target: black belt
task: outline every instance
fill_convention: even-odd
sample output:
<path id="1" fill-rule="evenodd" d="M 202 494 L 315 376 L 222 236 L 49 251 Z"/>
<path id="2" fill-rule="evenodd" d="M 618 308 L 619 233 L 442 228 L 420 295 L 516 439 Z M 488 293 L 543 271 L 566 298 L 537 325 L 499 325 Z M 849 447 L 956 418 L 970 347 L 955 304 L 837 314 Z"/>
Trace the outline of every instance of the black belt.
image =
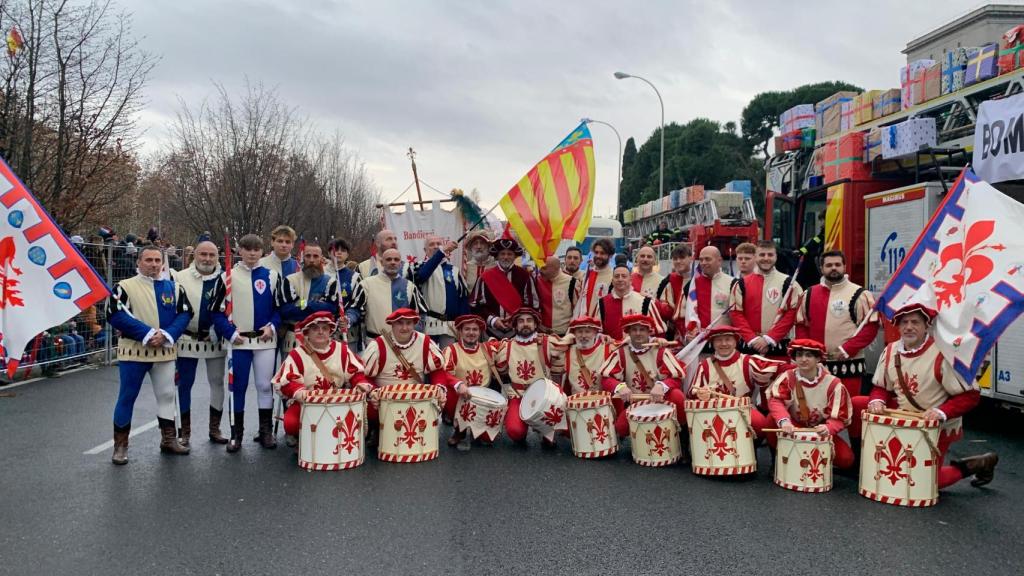
<path id="1" fill-rule="evenodd" d="M 249 331 L 247 332 L 239 332 L 239 336 L 246 338 L 257 338 L 263 335 L 263 331 Z"/>
<path id="2" fill-rule="evenodd" d="M 442 321 L 447 321 L 448 319 L 446 315 L 438 313 L 433 311 L 427 310 L 425 313 L 425 315 L 431 318 Z"/>
<path id="3" fill-rule="evenodd" d="M 835 360 L 825 360 L 824 364 L 831 374 L 837 377 L 850 377 L 863 375 L 865 372 L 865 360 L 861 358 L 857 359 Z"/>
<path id="4" fill-rule="evenodd" d="M 186 335 L 197 341 L 206 342 L 210 340 L 209 332 L 194 332 L 189 330 L 185 330 L 184 333 Z"/>

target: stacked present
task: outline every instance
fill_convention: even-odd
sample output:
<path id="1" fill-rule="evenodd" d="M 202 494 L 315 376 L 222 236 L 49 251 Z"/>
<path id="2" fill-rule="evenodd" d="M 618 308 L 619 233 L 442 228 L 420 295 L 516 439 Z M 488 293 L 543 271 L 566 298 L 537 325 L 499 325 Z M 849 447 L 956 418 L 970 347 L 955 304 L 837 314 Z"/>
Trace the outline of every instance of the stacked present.
<path id="1" fill-rule="evenodd" d="M 876 127 L 869 131 L 865 140 L 864 153 L 864 157 L 866 162 L 870 163 L 876 158 L 881 156 L 881 142 L 882 132 L 886 129 Z"/>
<path id="2" fill-rule="evenodd" d="M 853 124 L 857 126 L 871 122 L 874 118 L 874 100 L 880 92 L 879 90 L 870 90 L 862 93 L 855 98 L 853 102 Z"/>
<path id="3" fill-rule="evenodd" d="M 989 43 L 977 48 L 967 48 L 968 61 L 965 76 L 965 86 L 970 86 L 979 82 L 996 77 L 999 73 L 998 58 L 997 59 L 998 49 L 996 43 Z"/>
<path id="4" fill-rule="evenodd" d="M 941 74 L 942 66 L 936 63 L 924 69 L 924 88 L 923 101 L 929 101 L 938 98 L 941 94 Z"/>
<path id="5" fill-rule="evenodd" d="M 840 116 L 840 128 L 839 132 L 844 132 L 852 129 L 855 124 L 854 119 L 855 114 L 854 103 L 855 95 L 853 100 L 842 102 L 840 106 L 841 111 Z"/>
<path id="6" fill-rule="evenodd" d="M 850 91 L 843 91 L 835 94 L 816 104 L 815 109 L 816 120 L 815 124 L 817 136 L 820 138 L 829 137 L 841 131 L 843 115 L 842 103 L 852 103 L 853 99 L 858 94 Z"/>
<path id="7" fill-rule="evenodd" d="M 937 140 L 935 118 L 914 118 L 881 129 L 881 154 L 883 158 L 888 159 L 915 153 L 923 147 L 935 147 Z"/>
<path id="8" fill-rule="evenodd" d="M 879 119 L 898 112 L 901 110 L 901 89 L 891 89 L 882 91 L 875 95 L 873 103 L 873 119 Z"/>
<path id="9" fill-rule="evenodd" d="M 1001 38 L 998 65 L 1000 74 L 1005 74 L 1022 67 L 1024 61 L 1024 25 L 1018 25 L 1004 33 Z"/>
<path id="10" fill-rule="evenodd" d="M 800 150 L 802 143 L 802 130 L 794 130 L 796 131 L 787 132 L 782 135 L 782 149 L 786 151 Z"/>
<path id="11" fill-rule="evenodd" d="M 806 127 L 801 129 L 801 148 L 806 149 L 812 149 L 815 147 L 816 139 L 816 129 L 813 127 Z"/>
<path id="12" fill-rule="evenodd" d="M 742 193 L 744 198 L 750 198 L 752 193 L 752 182 L 749 180 L 736 180 L 725 183 L 724 190 L 730 192 L 738 192 Z"/>
<path id="13" fill-rule="evenodd" d="M 941 93 L 948 94 L 964 88 L 965 70 L 968 62 L 967 49 L 962 47 L 958 47 L 945 53 L 942 66 Z"/>
<path id="14" fill-rule="evenodd" d="M 865 134 L 861 132 L 851 132 L 825 145 L 823 162 L 825 182 L 831 182 L 842 179 L 862 180 L 871 178 L 870 166 L 865 162 L 864 153 L 864 140 Z"/>
<path id="15" fill-rule="evenodd" d="M 688 204 L 704 201 L 705 195 L 704 185 L 695 185 L 684 188 L 685 197 Z"/>
<path id="16" fill-rule="evenodd" d="M 815 110 L 813 104 L 800 104 L 789 109 L 782 113 L 780 117 L 780 129 L 783 134 L 799 130 L 805 127 L 815 127 Z"/>
<path id="17" fill-rule="evenodd" d="M 924 85 L 924 75 L 919 73 L 929 66 L 935 64 L 934 60 L 926 59 L 922 59 L 910 63 L 906 66 L 901 68 L 900 72 L 901 92 L 901 102 L 903 110 L 909 108 L 915 104 L 922 102 Z"/>

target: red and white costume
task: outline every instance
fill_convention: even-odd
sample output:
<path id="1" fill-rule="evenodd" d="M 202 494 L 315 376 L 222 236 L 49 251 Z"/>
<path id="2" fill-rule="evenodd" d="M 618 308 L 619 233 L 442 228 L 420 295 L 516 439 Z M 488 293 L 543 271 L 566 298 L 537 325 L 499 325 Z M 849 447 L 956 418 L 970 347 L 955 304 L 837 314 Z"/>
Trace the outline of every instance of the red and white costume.
<path id="1" fill-rule="evenodd" d="M 322 391 L 353 388 L 361 384 L 370 384 L 364 373 L 363 365 L 357 355 L 348 347 L 347 343 L 331 340 L 327 348 L 323 350 L 311 349 L 329 373 L 324 375 L 310 354 L 300 345 L 288 354 L 272 381 L 273 388 L 286 400 L 288 406 L 284 413 L 283 422 L 286 434 L 297 437 L 300 428 L 302 403 L 295 399 L 296 391 Z M 325 322 L 332 326 L 336 325 L 329 312 L 317 312 L 300 323 L 297 329 L 301 332 L 306 328 L 316 323 Z"/>
<path id="2" fill-rule="evenodd" d="M 444 412 L 448 419 L 453 419 L 458 400 L 458 396 L 455 384 L 459 382 L 467 386 L 475 386 L 490 387 L 492 380 L 491 362 L 486 344 L 478 342 L 475 346 L 466 346 L 461 339 L 444 349 L 443 353 L 445 364 L 445 369 L 451 376 Z M 465 325 L 471 323 L 477 324 L 480 328 L 482 338 L 484 331 L 484 321 L 478 317 L 471 315 L 458 316 L 454 322 L 457 335 Z"/>
<path id="3" fill-rule="evenodd" d="M 652 271 L 646 274 L 642 274 L 639 270 L 635 269 L 631 276 L 631 281 L 633 290 L 646 297 L 656 300 L 658 296 L 658 290 L 665 277 L 652 270 Z"/>
<path id="4" fill-rule="evenodd" d="M 509 401 L 505 419 L 505 429 L 510 439 L 517 442 L 525 440 L 529 427 L 520 419 L 519 408 L 522 394 L 535 382 L 540 379 L 552 379 L 552 372 L 561 369 L 561 354 L 554 349 L 555 342 L 546 336 L 536 333 L 524 338 L 517 335 L 513 338 L 501 340 L 491 340 L 486 343 L 493 359 L 496 369 L 503 374 L 507 374 L 508 385 L 503 386 L 503 390 Z M 532 316 L 539 322 L 539 314 L 533 309 L 521 309 L 512 316 L 512 321 L 523 314 Z"/>
<path id="5" fill-rule="evenodd" d="M 811 339 L 824 343 L 826 352 L 833 352 L 824 361 L 825 367 L 834 375 L 842 380 L 851 396 L 860 394 L 862 376 L 865 372 L 863 349 L 873 341 L 878 331 L 877 313 L 873 310 L 875 302 L 872 293 L 846 279 L 832 286 L 823 280 L 803 293 L 798 308 L 796 320 L 796 338 Z M 858 333 L 858 328 L 866 316 L 868 320 Z"/>
<path id="6" fill-rule="evenodd" d="M 565 393 L 570 395 L 586 392 L 594 392 L 604 390 L 605 379 L 601 374 L 602 367 L 612 353 L 613 344 L 600 333 L 600 322 L 590 316 L 583 316 L 572 321 L 570 325 L 570 331 L 580 327 L 589 327 L 599 331 L 593 345 L 588 348 L 583 348 L 578 341 L 570 346 L 565 353 L 565 375 L 563 381 L 563 386 Z M 610 379 L 611 387 L 618 383 Z"/>
<path id="7" fill-rule="evenodd" d="M 650 318 L 654 335 L 664 335 L 666 328 L 664 322 L 653 299 L 631 289 L 623 296 L 614 291 L 599 300 L 598 317 L 601 322 L 603 332 L 611 338 L 618 340 L 623 339 L 624 329 L 621 323 L 624 317 L 634 315 L 643 315 Z"/>
<path id="8" fill-rule="evenodd" d="M 613 266 L 609 263 L 604 269 L 598 269 L 591 265 L 586 271 L 583 277 L 580 295 L 575 308 L 574 317 L 589 316 L 596 317 L 599 300 L 611 292 L 612 286 Z"/>
<path id="9" fill-rule="evenodd" d="M 834 466 L 841 469 L 852 467 L 855 461 L 853 450 L 838 434 L 851 423 L 853 412 L 851 398 L 844 384 L 819 364 L 817 374 L 813 379 L 807 379 L 800 375 L 798 368 L 791 368 L 776 379 L 769 391 L 769 413 L 779 426 L 788 421 L 797 427 L 813 428 L 824 423 L 832 437 L 834 449 Z M 796 339 L 790 346 L 790 350 L 809 349 L 823 353 L 824 346 L 812 340 Z M 799 399 L 801 389 L 806 402 L 807 418 L 802 417 Z M 768 434 L 768 441 L 774 448 L 776 441 L 776 435 Z"/>
<path id="10" fill-rule="evenodd" d="M 542 275 L 538 274 L 536 284 L 539 299 L 541 315 L 541 325 L 551 333 L 561 336 L 567 332 L 579 294 L 580 284 L 574 277 L 560 270 L 558 274 L 553 280 L 549 280 Z"/>
<path id="11" fill-rule="evenodd" d="M 664 278 L 658 288 L 656 295 L 659 311 L 666 321 L 671 320 L 677 334 L 685 334 L 685 324 L 682 313 L 676 312 L 685 308 L 686 288 L 689 280 L 676 272 L 672 272 Z"/>
<path id="12" fill-rule="evenodd" d="M 963 383 L 935 345 L 933 338 L 929 335 L 921 346 L 908 351 L 901 340 L 888 344 L 877 364 L 870 396 L 854 398 L 854 404 L 857 415 L 871 402 L 885 403 L 888 407 L 911 411 L 935 410 L 946 416 L 941 425 L 937 447 L 943 456 L 943 462 L 951 444 L 961 439 L 963 435 L 962 417 L 980 403 L 980 391 L 973 382 L 969 385 Z M 940 488 L 948 486 L 964 478 L 960 468 L 950 465 L 940 467 L 938 479 Z M 903 374 L 903 381 L 914 402 L 911 402 L 900 383 L 896 366 L 897 357 Z M 894 319 L 908 311 L 917 311 L 905 308 L 898 312 Z"/>
<path id="13" fill-rule="evenodd" d="M 684 395 L 681 388 L 684 376 L 684 369 L 669 349 L 661 347 L 646 347 L 638 349 L 627 343 L 609 356 L 601 370 L 604 390 L 614 394 L 623 386 L 633 393 L 648 394 L 659 382 L 665 391 L 665 401 L 676 406 L 677 416 L 681 426 L 685 426 Z M 618 434 L 623 437 L 629 434 L 629 425 L 622 402 L 616 398 L 615 402 L 618 413 L 615 425 Z M 623 317 L 622 326 L 624 330 L 636 323 L 651 327 L 650 319 L 642 314 Z"/>
<path id="14" fill-rule="evenodd" d="M 696 298 L 695 303 L 684 295 L 685 307 L 676 309 L 676 318 L 684 318 L 687 331 L 706 328 L 717 318 L 721 317 L 717 325 L 730 325 L 731 321 L 729 315 L 723 315 L 730 303 L 731 294 L 734 278 L 720 271 L 710 278 L 702 273 L 694 276 L 690 281 L 695 284 Z M 689 283 L 684 288 L 688 293 L 690 289 Z"/>
<path id="15" fill-rule="evenodd" d="M 769 273 L 765 274 L 758 270 L 736 281 L 732 288 L 730 318 L 740 337 L 740 342 L 748 346 L 758 337 L 762 337 L 771 347 L 765 355 L 776 356 L 785 356 L 791 331 L 795 322 L 799 303 L 803 292 L 802 288 L 788 276 L 773 268 Z"/>

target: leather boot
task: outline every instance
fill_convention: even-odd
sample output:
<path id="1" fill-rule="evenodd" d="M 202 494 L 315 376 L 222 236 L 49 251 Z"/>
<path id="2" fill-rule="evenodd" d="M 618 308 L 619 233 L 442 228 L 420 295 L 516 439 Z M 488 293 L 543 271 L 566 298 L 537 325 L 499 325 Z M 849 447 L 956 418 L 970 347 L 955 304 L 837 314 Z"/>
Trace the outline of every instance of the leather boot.
<path id="1" fill-rule="evenodd" d="M 124 465 L 128 463 L 127 449 L 130 432 L 130 425 L 123 427 L 114 426 L 113 438 L 114 440 L 113 454 L 111 460 L 114 465 Z"/>
<path id="2" fill-rule="evenodd" d="M 681 426 L 680 431 L 680 458 L 677 465 L 684 466 L 690 466 L 691 462 L 691 458 L 688 441 L 689 437 L 687 428 Z"/>
<path id="3" fill-rule="evenodd" d="M 181 426 L 179 443 L 186 448 L 190 448 L 190 412 L 181 412 Z"/>
<path id="4" fill-rule="evenodd" d="M 259 426 L 257 438 L 261 446 L 265 449 L 275 449 L 277 444 L 273 434 L 273 409 L 259 409 Z"/>
<path id="5" fill-rule="evenodd" d="M 228 440 L 221 433 L 220 428 L 223 411 L 210 407 L 209 424 L 209 438 L 212 443 L 219 444 L 227 444 Z"/>
<path id="6" fill-rule="evenodd" d="M 160 452 L 181 455 L 185 455 L 189 454 L 189 448 L 181 445 L 177 440 L 174 420 L 158 419 L 161 435 Z"/>
<path id="7" fill-rule="evenodd" d="M 239 411 L 234 413 L 234 423 L 231 428 L 230 440 L 227 445 L 226 450 L 229 453 L 234 453 L 239 451 L 244 437 L 244 411 Z"/>
<path id="8" fill-rule="evenodd" d="M 964 477 L 975 476 L 970 485 L 976 487 L 983 486 L 991 482 L 994 476 L 994 470 L 998 462 L 998 455 L 992 451 L 984 454 L 965 458 L 953 461 L 952 464 L 959 468 Z"/>

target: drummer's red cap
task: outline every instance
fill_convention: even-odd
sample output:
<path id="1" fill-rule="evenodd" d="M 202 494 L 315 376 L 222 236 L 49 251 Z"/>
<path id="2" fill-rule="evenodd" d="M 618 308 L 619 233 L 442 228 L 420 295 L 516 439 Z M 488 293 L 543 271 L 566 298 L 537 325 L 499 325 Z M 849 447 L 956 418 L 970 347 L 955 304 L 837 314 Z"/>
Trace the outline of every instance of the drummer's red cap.
<path id="1" fill-rule="evenodd" d="M 420 318 L 419 314 L 415 310 L 408 308 L 399 308 L 387 317 L 385 321 L 389 324 L 392 324 L 400 320 L 411 320 L 415 322 L 419 322 Z"/>
<path id="2" fill-rule="evenodd" d="M 539 323 L 541 319 L 539 312 L 535 309 L 531 307 L 526 306 L 522 306 L 517 310 L 516 310 L 512 316 L 512 320 L 514 321 L 520 316 L 531 316 Z"/>
<path id="3" fill-rule="evenodd" d="M 731 326 L 718 326 L 709 330 L 708 339 L 710 341 L 719 336 L 732 336 L 738 340 L 739 336 L 738 330 Z"/>
<path id="4" fill-rule="evenodd" d="M 930 326 L 937 315 L 937 311 L 920 303 L 911 303 L 902 307 L 893 314 L 892 323 L 898 324 L 900 317 L 915 313 L 921 314 L 925 319 L 926 324 Z"/>
<path id="5" fill-rule="evenodd" d="M 793 356 L 798 351 L 809 351 L 815 353 L 820 357 L 824 357 L 826 350 L 825 344 L 813 339 L 806 338 L 802 339 L 795 339 L 790 342 L 788 349 L 789 356 Z"/>
<path id="6" fill-rule="evenodd" d="M 332 314 L 326 311 L 320 311 L 312 314 L 297 324 L 296 328 L 300 333 L 304 333 L 306 329 L 316 324 L 327 323 L 332 331 L 336 328 L 336 322 Z"/>
<path id="7" fill-rule="evenodd" d="M 454 320 L 454 326 L 457 331 L 468 325 L 477 325 L 481 330 L 485 329 L 486 325 L 485 321 L 479 316 L 471 314 L 464 314 L 466 315 L 461 315 Z"/>
<path id="8" fill-rule="evenodd" d="M 600 331 L 602 327 L 600 321 L 593 317 L 584 315 L 572 320 L 569 324 L 568 329 L 571 330 L 578 328 L 592 328 Z"/>
<path id="9" fill-rule="evenodd" d="M 640 314 L 625 315 L 621 320 L 621 329 L 626 332 L 630 326 L 637 325 L 641 325 L 653 330 L 653 323 L 648 315 Z"/>

